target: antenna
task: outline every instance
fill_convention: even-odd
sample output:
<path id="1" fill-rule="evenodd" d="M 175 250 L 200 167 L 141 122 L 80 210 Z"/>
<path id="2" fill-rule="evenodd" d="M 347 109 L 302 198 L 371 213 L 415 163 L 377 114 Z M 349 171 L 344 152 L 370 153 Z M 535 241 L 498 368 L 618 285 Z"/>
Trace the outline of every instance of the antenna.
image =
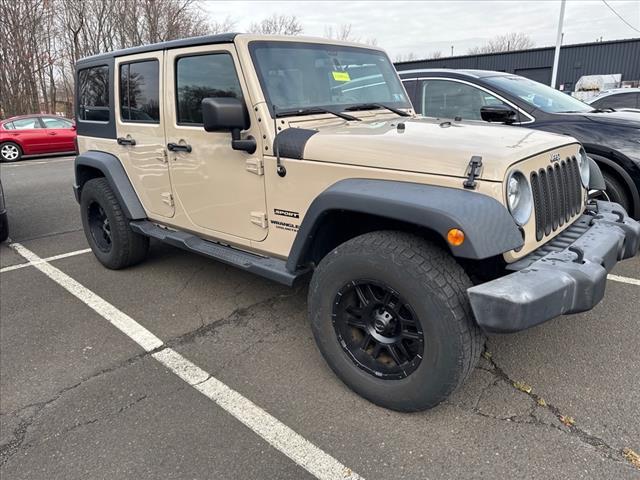
<path id="1" fill-rule="evenodd" d="M 280 157 L 279 145 L 277 121 L 277 106 L 274 104 L 272 104 L 273 113 L 274 117 L 274 150 L 276 157 L 276 161 L 277 169 L 276 167 L 277 174 L 281 177 L 286 176 L 286 168 L 282 165 Z"/>

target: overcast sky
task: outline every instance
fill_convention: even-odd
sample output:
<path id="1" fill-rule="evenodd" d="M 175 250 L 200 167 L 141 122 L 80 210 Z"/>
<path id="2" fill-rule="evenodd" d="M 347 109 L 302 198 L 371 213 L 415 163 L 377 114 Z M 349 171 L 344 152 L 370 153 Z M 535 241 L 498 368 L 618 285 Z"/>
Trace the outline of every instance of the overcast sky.
<path id="1" fill-rule="evenodd" d="M 472 46 L 481 45 L 498 34 L 512 32 L 523 32 L 530 36 L 537 46 L 555 45 L 560 0 L 515 1 L 490 1 L 475 0 L 459 1 L 203 1 L 202 5 L 213 20 L 221 21 L 228 17 L 235 21 L 235 31 L 246 31 L 251 23 L 276 13 L 296 16 L 303 26 L 305 35 L 323 36 L 327 24 L 335 29 L 341 24 L 351 24 L 353 34 L 363 40 L 373 37 L 393 57 L 413 52 L 417 58 L 423 58 L 437 50 L 448 56 L 454 46 L 454 55 L 464 55 Z M 640 37 L 640 33 L 627 26 L 600 0 L 567 0 L 564 27 L 564 44 L 595 41 L 601 37 L 605 40 Z M 628 23 L 640 31 L 640 0 L 606 0 Z"/>

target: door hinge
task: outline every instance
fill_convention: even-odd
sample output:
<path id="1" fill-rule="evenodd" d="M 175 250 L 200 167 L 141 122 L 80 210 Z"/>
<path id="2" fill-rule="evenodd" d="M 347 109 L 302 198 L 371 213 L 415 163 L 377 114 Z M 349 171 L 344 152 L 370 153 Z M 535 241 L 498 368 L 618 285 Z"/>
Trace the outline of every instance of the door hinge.
<path id="1" fill-rule="evenodd" d="M 264 164 L 262 159 L 257 158 L 254 158 L 246 160 L 246 170 L 259 176 L 264 175 Z"/>
<path id="2" fill-rule="evenodd" d="M 253 211 L 255 212 L 250 212 L 250 222 L 264 229 L 266 229 L 268 225 L 267 220 L 267 216 L 265 212 L 259 212 Z"/>
<path id="3" fill-rule="evenodd" d="M 161 194 L 162 198 L 163 196 L 163 202 L 169 206 L 172 207 L 174 206 L 174 199 L 172 193 L 168 192 L 166 192 Z"/>

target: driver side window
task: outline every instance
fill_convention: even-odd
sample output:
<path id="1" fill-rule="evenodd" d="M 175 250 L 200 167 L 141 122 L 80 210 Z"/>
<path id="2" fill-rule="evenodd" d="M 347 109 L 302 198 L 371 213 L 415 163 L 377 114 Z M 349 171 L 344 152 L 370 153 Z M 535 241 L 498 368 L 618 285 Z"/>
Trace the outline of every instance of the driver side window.
<path id="1" fill-rule="evenodd" d="M 452 119 L 458 117 L 465 120 L 482 120 L 480 109 L 484 106 L 503 105 L 502 101 L 485 91 L 464 83 L 447 80 L 423 80 L 422 85 L 422 115 L 431 117 Z"/>

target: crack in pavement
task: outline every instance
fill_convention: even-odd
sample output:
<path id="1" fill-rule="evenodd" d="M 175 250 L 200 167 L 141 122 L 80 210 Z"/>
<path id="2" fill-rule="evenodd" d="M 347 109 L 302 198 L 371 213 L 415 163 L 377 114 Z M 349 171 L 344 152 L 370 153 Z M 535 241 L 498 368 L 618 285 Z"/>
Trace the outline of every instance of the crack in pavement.
<path id="1" fill-rule="evenodd" d="M 14 439 L 0 447 L 0 465 L 4 465 L 16 452 L 29 446 L 22 446 L 28 429 L 46 408 L 56 402 L 67 393 L 78 388 L 86 383 L 104 375 L 132 365 L 149 356 L 171 347 L 187 344 L 193 342 L 199 337 L 210 335 L 220 327 L 243 320 L 252 310 L 298 294 L 300 287 L 289 294 L 277 294 L 244 307 L 236 308 L 228 315 L 201 327 L 195 330 L 173 338 L 163 343 L 163 345 L 151 351 L 142 352 L 107 368 L 102 369 L 75 383 L 58 391 L 48 400 L 32 403 L 15 410 L 0 414 L 4 416 L 14 416 L 21 417 L 21 413 L 33 408 L 34 411 L 21 420 L 13 432 Z M 57 434 L 64 434 L 83 426 L 99 421 L 102 416 L 74 426 Z M 116 413 L 116 415 L 145 399 L 147 395 Z M 203 383 L 213 377 L 210 373 L 207 378 L 196 384 Z M 103 418 L 110 418 L 113 414 Z"/>
<path id="2" fill-rule="evenodd" d="M 578 439 L 582 443 L 593 447 L 607 459 L 629 466 L 629 462 L 623 451 L 610 446 L 605 440 L 582 429 L 574 424 L 565 423 L 567 417 L 562 414 L 561 409 L 545 400 L 532 391 L 528 392 L 516 387 L 516 382 L 510 378 L 503 368 L 499 366 L 486 348 L 482 356 L 491 364 L 492 369 L 477 367 L 494 375 L 496 380 L 487 384 L 482 390 L 474 406 L 470 409 L 466 409 L 457 405 L 453 406 L 483 417 L 501 421 L 505 421 L 518 424 L 528 424 L 552 428 Z M 479 410 L 480 401 L 486 392 L 501 381 L 529 397 L 532 402 L 532 407 L 527 416 L 515 415 L 507 418 L 486 413 Z M 545 422 L 535 415 L 537 408 L 546 409 L 556 417 L 564 427 Z"/>
<path id="3" fill-rule="evenodd" d="M 20 238 L 11 238 L 11 242 L 18 242 L 22 243 L 31 241 L 36 240 L 44 239 L 52 237 L 52 236 L 61 235 L 83 231 L 82 227 L 79 228 L 49 233 L 38 235 L 32 237 Z"/>

